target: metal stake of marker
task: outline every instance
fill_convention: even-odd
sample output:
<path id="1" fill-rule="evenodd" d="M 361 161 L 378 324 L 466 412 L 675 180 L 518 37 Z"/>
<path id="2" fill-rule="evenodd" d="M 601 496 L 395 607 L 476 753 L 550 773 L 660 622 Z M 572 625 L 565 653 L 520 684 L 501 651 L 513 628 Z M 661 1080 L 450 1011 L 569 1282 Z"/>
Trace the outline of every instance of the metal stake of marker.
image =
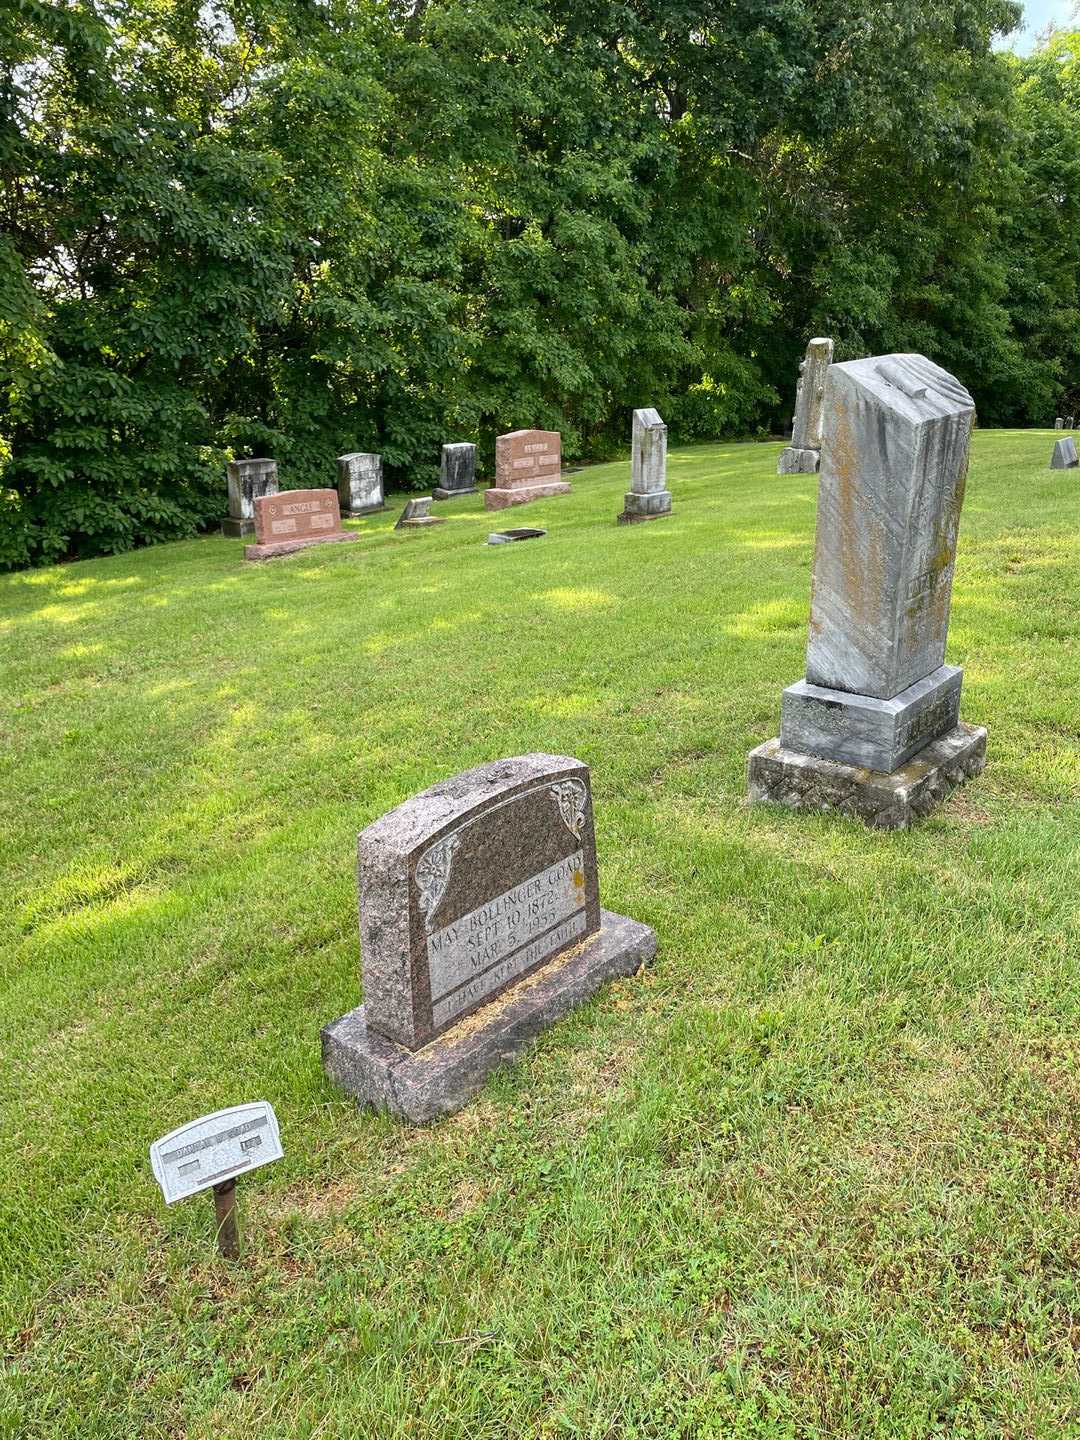
<path id="1" fill-rule="evenodd" d="M 218 1250 L 222 1257 L 230 1259 L 240 1258 L 240 1243 L 235 1193 L 236 1187 L 236 1178 L 231 1178 L 213 1186 L 215 1205 Z"/>

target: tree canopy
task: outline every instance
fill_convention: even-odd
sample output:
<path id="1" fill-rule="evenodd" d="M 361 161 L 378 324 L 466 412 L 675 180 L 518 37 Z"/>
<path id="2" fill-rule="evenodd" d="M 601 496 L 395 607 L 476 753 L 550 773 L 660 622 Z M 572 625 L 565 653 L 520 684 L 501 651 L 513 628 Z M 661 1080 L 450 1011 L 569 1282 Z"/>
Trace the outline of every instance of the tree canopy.
<path id="1" fill-rule="evenodd" d="M 0 14 L 0 567 L 83 556 L 192 533 L 221 519 L 227 457 L 273 454 L 289 487 L 331 483 L 337 453 L 379 450 L 394 484 L 430 486 L 443 440 L 476 439 L 489 457 L 497 432 L 532 425 L 562 430 L 567 456 L 596 457 L 625 442 L 630 407 L 656 404 L 678 439 L 768 433 L 790 415 L 798 358 L 810 334 L 833 334 L 838 358 L 893 349 L 920 349 L 956 373 L 975 394 L 982 424 L 1046 423 L 1059 406 L 1077 408 L 1080 35 L 1060 34 L 1027 60 L 991 48 L 1020 18 L 1013 0 L 889 0 L 870 8 L 834 0 L 352 0 L 16 0 Z"/>

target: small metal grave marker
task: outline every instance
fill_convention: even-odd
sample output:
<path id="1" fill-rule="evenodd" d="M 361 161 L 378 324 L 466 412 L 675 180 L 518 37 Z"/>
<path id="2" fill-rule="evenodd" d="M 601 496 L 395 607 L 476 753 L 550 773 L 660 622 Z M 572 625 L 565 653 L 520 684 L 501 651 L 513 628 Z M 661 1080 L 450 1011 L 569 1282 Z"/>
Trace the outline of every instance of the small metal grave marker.
<path id="1" fill-rule="evenodd" d="M 234 1258 L 239 1252 L 234 1193 L 236 1177 L 283 1157 L 277 1120 L 270 1102 L 258 1101 L 220 1110 L 179 1127 L 157 1140 L 150 1147 L 151 1167 L 168 1205 L 212 1187 L 215 1195 L 220 1253 Z"/>

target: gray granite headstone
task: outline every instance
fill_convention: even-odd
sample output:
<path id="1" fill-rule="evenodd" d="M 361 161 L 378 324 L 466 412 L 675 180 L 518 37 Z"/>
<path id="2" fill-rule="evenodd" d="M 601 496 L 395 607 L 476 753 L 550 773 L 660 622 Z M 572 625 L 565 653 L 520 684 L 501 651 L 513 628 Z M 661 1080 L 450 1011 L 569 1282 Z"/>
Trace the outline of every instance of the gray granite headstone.
<path id="1" fill-rule="evenodd" d="M 358 867 L 364 1004 L 323 1031 L 324 1064 L 331 1077 L 360 1099 L 422 1121 L 457 1108 L 478 1088 L 488 1071 L 614 974 L 625 974 L 652 955 L 656 938 L 648 928 L 600 910 L 589 770 L 573 757 L 531 754 L 482 765 L 429 788 L 372 824 L 358 838 Z"/>
<path id="2" fill-rule="evenodd" d="M 254 502 L 259 497 L 278 494 L 278 478 L 276 461 L 268 458 L 255 458 L 229 462 L 227 466 L 228 514 L 222 525 L 222 533 L 229 538 L 241 538 L 255 533 Z"/>
<path id="3" fill-rule="evenodd" d="M 794 773 L 790 757 L 811 757 L 855 768 L 853 786 L 864 786 L 866 770 L 891 775 L 943 737 L 958 730 L 962 671 L 944 663 L 959 519 L 964 494 L 974 402 L 959 381 L 922 355 L 896 354 L 832 365 L 828 372 L 806 678 L 783 691 L 779 755 L 758 750 L 750 757 L 751 798 L 766 798 L 770 774 L 782 791 Z M 948 752 L 948 764 L 959 774 L 986 737 L 972 731 Z"/>
<path id="4" fill-rule="evenodd" d="M 826 375 L 832 362 L 834 346 L 832 338 L 817 337 L 810 340 L 800 366 L 795 415 L 793 419 L 791 444 L 782 451 L 778 461 L 778 473 L 813 473 L 819 469 L 823 434 L 823 411 Z"/>
<path id="5" fill-rule="evenodd" d="M 1055 441 L 1050 462 L 1050 469 L 1057 470 L 1074 468 L 1080 463 L 1074 438 L 1070 435 L 1062 439 Z"/>
<path id="6" fill-rule="evenodd" d="M 1071 430 L 1075 428 L 1075 416 L 1068 416 L 1065 421 L 1065 429 Z"/>
<path id="7" fill-rule="evenodd" d="M 476 469 L 477 445 L 470 443 L 453 443 L 443 445 L 441 453 L 439 486 L 433 490 L 433 499 L 445 500 L 476 493 Z"/>
<path id="8" fill-rule="evenodd" d="M 1058 430 L 1064 429 L 1065 425 L 1064 417 L 1057 417 L 1055 420 L 1055 424 L 1054 428 Z"/>
<path id="9" fill-rule="evenodd" d="M 353 518 L 384 510 L 383 476 L 381 454 L 366 452 L 354 452 L 337 458 L 339 504 L 342 518 Z"/>
<path id="10" fill-rule="evenodd" d="M 432 496 L 427 496 L 410 499 L 406 504 L 394 527 L 396 529 L 418 528 L 444 523 L 444 518 L 434 516 L 430 513 L 432 501 Z"/>
<path id="11" fill-rule="evenodd" d="M 634 409 L 632 424 L 631 490 L 624 495 L 624 510 L 618 517 L 619 523 L 631 523 L 659 518 L 671 514 L 672 496 L 666 487 L 667 427 L 654 407 Z"/>

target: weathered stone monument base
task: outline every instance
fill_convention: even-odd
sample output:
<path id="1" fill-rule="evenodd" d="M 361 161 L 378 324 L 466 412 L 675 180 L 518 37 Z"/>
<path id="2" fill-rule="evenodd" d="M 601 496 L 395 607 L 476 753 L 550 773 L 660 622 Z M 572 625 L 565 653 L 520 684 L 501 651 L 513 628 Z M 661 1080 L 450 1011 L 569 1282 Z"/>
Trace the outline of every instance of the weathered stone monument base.
<path id="1" fill-rule="evenodd" d="M 478 494 L 476 486 L 449 490 L 436 485 L 432 492 L 432 498 L 437 501 L 444 501 L 458 498 L 464 496 Z"/>
<path id="2" fill-rule="evenodd" d="M 624 496 L 624 511 L 617 516 L 618 524 L 628 524 L 651 520 L 668 516 L 672 513 L 672 495 L 667 489 L 648 493 L 626 492 Z"/>
<path id="3" fill-rule="evenodd" d="M 748 798 L 750 803 L 776 803 L 792 809 L 837 813 L 861 820 L 875 829 L 904 829 L 936 808 L 953 788 L 980 773 L 985 765 L 987 729 L 961 722 L 890 774 L 786 749 L 777 737 L 751 751 L 748 761 Z"/>
<path id="4" fill-rule="evenodd" d="M 533 1038 L 596 993 L 608 979 L 631 975 L 655 956 L 657 941 L 653 929 L 633 920 L 601 909 L 601 929 L 462 1022 L 414 1052 L 367 1028 L 363 1005 L 322 1029 L 323 1068 L 331 1079 L 359 1101 L 421 1125 L 459 1110 L 475 1095 L 495 1068 L 513 1061 Z"/>
<path id="5" fill-rule="evenodd" d="M 222 522 L 221 532 L 224 537 L 234 539 L 245 538 L 255 533 L 254 519 L 238 519 L 230 516 L 225 518 Z"/>
<path id="6" fill-rule="evenodd" d="M 244 555 L 245 561 L 259 561 L 294 553 L 313 546 L 331 543 L 354 542 L 361 538 L 357 533 L 338 533 L 324 536 L 312 536 L 302 539 L 249 545 L 245 546 Z"/>
<path id="7" fill-rule="evenodd" d="M 357 508 L 341 509 L 341 519 L 354 519 L 385 511 L 389 508 L 384 502 L 370 504 Z"/>
<path id="8" fill-rule="evenodd" d="M 892 772 L 933 739 L 954 728 L 958 724 L 962 673 L 959 667 L 943 665 L 892 698 L 883 699 L 812 684 L 803 679 L 782 692 L 780 742 L 786 750 L 807 753 L 877 771 Z"/>
<path id="9" fill-rule="evenodd" d="M 816 449 L 788 446 L 779 454 L 777 474 L 816 473 L 820 468 L 820 450 Z"/>
<path id="10" fill-rule="evenodd" d="M 568 482 L 555 481 L 531 485 L 525 485 L 508 488 L 491 487 L 484 492 L 484 502 L 486 510 L 499 510 L 514 505 L 524 504 L 538 499 L 571 493 L 572 486 Z"/>

